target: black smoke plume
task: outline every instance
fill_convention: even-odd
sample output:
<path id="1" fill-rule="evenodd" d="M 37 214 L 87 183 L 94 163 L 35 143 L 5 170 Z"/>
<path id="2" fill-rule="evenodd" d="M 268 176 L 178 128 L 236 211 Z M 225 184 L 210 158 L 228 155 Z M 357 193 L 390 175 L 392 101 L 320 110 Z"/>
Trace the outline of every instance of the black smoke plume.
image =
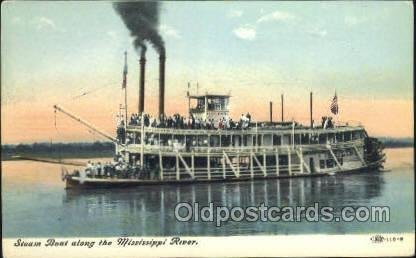
<path id="1" fill-rule="evenodd" d="M 160 56 L 165 56 L 165 44 L 158 30 L 159 24 L 159 3 L 155 1 L 149 2 L 141 2 L 117 2 L 113 3 L 113 7 L 120 16 L 134 39 L 134 47 L 141 52 L 141 56 L 144 57 L 146 52 L 146 42 L 149 42 L 153 46 Z"/>

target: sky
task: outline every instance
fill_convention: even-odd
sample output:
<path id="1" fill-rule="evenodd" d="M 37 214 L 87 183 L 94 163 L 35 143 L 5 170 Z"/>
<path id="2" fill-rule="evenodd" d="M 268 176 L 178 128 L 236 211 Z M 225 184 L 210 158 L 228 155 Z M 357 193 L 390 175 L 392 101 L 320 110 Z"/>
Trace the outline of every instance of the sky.
<path id="1" fill-rule="evenodd" d="M 411 2 L 400 1 L 302 2 L 230 2 L 162 2 L 159 29 L 165 41 L 167 50 L 165 108 L 168 115 L 176 112 L 186 114 L 187 102 L 186 98 L 187 84 L 191 82 L 191 91 L 195 93 L 198 82 L 199 92 L 231 93 L 231 115 L 236 118 L 242 113 L 250 112 L 255 120 L 268 120 L 269 101 L 274 102 L 274 120 L 280 120 L 280 94 L 285 95 L 285 118 L 294 119 L 307 124 L 309 113 L 309 91 L 314 93 L 314 121 L 329 113 L 329 106 L 336 90 L 340 112 L 337 121 L 363 124 L 371 136 L 413 137 L 413 6 Z M 39 142 L 63 142 L 104 140 L 62 114 L 54 114 L 52 106 L 58 104 L 110 134 L 115 133 L 115 120 L 124 96 L 121 87 L 124 51 L 128 51 L 128 113 L 137 112 L 139 72 L 138 56 L 129 33 L 109 1 L 87 2 L 12 1 L 1 3 L 1 138 L 3 144 Z M 158 57 L 150 45 L 147 56 L 146 77 L 145 110 L 153 115 L 157 113 L 158 77 Z"/>

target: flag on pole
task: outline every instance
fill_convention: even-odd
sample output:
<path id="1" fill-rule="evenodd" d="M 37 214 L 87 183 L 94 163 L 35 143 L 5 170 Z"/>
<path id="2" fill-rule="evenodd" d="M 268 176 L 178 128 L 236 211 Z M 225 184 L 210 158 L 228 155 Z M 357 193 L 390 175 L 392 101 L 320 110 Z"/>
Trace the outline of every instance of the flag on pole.
<path id="1" fill-rule="evenodd" d="M 337 95 L 336 92 L 334 96 L 331 104 L 330 107 L 331 112 L 336 115 L 337 113 L 338 115 L 339 110 L 337 98 Z"/>
<path id="2" fill-rule="evenodd" d="M 123 53 L 125 54 L 125 63 L 123 73 L 123 78 L 122 89 L 125 89 L 127 84 L 127 52 Z"/>

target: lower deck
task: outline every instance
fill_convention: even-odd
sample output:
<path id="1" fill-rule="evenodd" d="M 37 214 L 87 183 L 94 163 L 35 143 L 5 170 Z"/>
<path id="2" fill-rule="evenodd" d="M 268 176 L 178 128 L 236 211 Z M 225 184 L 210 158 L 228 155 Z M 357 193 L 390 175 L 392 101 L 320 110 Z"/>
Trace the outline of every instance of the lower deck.
<path id="1" fill-rule="evenodd" d="M 137 175 L 138 178 L 150 180 L 178 180 L 191 179 L 206 180 L 236 178 L 247 178 L 275 176 L 291 176 L 301 174 L 306 174 L 329 173 L 355 169 L 366 166 L 364 155 L 363 144 L 357 144 L 355 145 L 336 145 L 338 146 L 325 145 L 312 149 L 305 149 L 300 146 L 288 146 L 276 148 L 265 148 L 256 150 L 239 148 L 235 150 L 229 149 L 230 150 L 199 152 L 182 152 L 178 151 L 172 152 L 148 152 L 142 155 L 139 153 L 128 153 L 129 163 L 138 164 L 142 167 L 145 173 L 141 175 Z"/>
<path id="2" fill-rule="evenodd" d="M 344 170 L 335 172 L 300 173 L 286 174 L 271 173 L 266 175 L 254 174 L 248 176 L 244 175 L 237 177 L 226 174 L 226 178 L 220 177 L 213 177 L 209 179 L 200 178 L 200 177 L 194 179 L 190 178 L 178 180 L 174 179 L 133 179 L 135 178 L 127 179 L 105 178 L 89 178 L 75 177 L 73 176 L 66 178 L 66 189 L 110 188 L 128 187 L 132 187 L 144 185 L 174 184 L 209 183 L 227 181 L 240 181 L 274 179 L 284 178 L 309 177 L 313 177 L 330 176 L 335 174 L 342 174 L 368 171 L 377 168 L 378 162 L 370 164 L 353 169 Z"/>

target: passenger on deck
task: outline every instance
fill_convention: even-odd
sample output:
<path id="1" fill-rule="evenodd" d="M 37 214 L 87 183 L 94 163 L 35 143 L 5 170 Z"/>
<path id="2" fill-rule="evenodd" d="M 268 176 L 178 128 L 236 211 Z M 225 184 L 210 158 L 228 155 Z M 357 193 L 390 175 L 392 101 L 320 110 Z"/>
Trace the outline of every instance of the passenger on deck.
<path id="1" fill-rule="evenodd" d="M 97 175 L 96 173 L 97 177 L 101 177 L 102 175 L 103 168 L 101 162 L 98 162 L 97 167 Z"/>

